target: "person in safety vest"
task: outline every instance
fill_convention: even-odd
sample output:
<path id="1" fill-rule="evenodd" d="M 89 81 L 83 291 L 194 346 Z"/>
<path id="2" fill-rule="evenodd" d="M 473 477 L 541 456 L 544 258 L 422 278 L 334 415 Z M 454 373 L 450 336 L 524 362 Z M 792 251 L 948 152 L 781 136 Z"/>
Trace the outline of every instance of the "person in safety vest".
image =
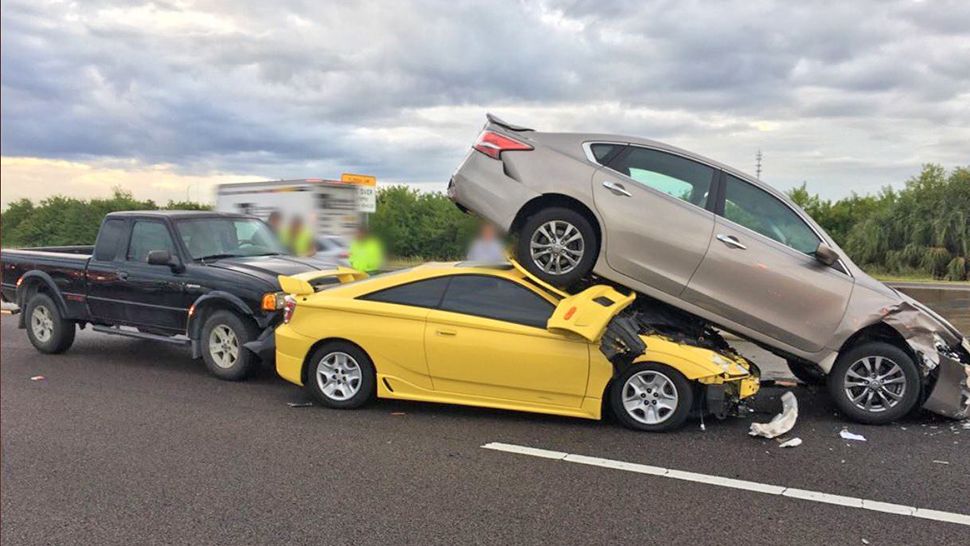
<path id="1" fill-rule="evenodd" d="M 311 256 L 315 253 L 315 249 L 313 233 L 306 224 L 303 219 L 297 216 L 292 219 L 286 241 L 293 255 L 298 256 Z"/>
<path id="2" fill-rule="evenodd" d="M 357 236 L 350 246 L 348 259 L 351 267 L 358 270 L 371 274 L 379 272 L 384 264 L 384 251 L 382 243 L 368 231 L 366 227 L 362 227 L 357 231 Z"/>

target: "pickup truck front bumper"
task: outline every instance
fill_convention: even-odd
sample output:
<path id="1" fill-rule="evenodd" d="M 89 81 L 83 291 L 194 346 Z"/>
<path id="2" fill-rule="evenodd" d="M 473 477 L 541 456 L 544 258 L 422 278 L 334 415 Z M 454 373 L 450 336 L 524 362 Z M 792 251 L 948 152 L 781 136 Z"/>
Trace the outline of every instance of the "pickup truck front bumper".
<path id="1" fill-rule="evenodd" d="M 267 327 L 256 340 L 243 344 L 244 347 L 255 354 L 262 362 L 267 363 L 272 361 L 275 354 L 276 345 L 275 340 L 275 327 Z"/>

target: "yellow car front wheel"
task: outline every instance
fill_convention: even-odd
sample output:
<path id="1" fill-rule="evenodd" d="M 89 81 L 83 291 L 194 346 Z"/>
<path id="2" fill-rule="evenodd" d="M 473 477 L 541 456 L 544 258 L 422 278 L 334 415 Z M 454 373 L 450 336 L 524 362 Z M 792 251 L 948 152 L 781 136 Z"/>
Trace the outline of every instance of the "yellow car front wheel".
<path id="1" fill-rule="evenodd" d="M 372 361 L 358 346 L 345 342 L 331 342 L 323 345 L 314 351 L 307 363 L 307 372 L 304 386 L 314 398 L 327 407 L 341 409 L 351 409 L 359 407 L 371 399 L 375 390 L 375 373 Z"/>
<path id="2" fill-rule="evenodd" d="M 671 367 L 657 363 L 638 363 L 630 366 L 613 381 L 610 390 L 610 406 L 617 419 L 628 428 L 645 431 L 658 432 L 673 430 L 682 426 L 687 418 L 693 403 L 693 389 L 691 383 L 679 372 Z"/>

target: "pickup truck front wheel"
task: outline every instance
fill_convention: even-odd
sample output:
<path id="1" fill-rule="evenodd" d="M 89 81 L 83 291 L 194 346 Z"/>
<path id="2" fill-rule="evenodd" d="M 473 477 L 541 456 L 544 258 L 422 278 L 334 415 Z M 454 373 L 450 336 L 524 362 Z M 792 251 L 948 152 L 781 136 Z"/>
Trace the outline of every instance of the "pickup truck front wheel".
<path id="1" fill-rule="evenodd" d="M 201 340 L 203 359 L 210 373 L 221 379 L 233 381 L 244 380 L 256 366 L 256 355 L 244 348 L 244 344 L 257 338 L 256 327 L 233 312 L 221 310 L 213 313 L 206 320 L 203 326 Z"/>
<path id="2" fill-rule="evenodd" d="M 34 347 L 42 353 L 57 354 L 66 351 L 73 343 L 76 333 L 76 326 L 74 322 L 63 318 L 55 302 L 47 294 L 39 293 L 30 298 L 26 307 L 26 323 L 28 337 Z"/>

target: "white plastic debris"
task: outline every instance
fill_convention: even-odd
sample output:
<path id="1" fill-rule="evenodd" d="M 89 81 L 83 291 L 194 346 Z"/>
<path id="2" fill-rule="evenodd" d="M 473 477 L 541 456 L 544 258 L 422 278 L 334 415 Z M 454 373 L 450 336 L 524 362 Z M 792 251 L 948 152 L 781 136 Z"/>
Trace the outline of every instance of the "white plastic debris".
<path id="1" fill-rule="evenodd" d="M 800 446 L 802 442 L 801 438 L 797 437 L 791 439 L 780 444 L 779 447 L 784 448 L 792 448 Z"/>
<path id="2" fill-rule="evenodd" d="M 312 407 L 314 403 L 310 402 L 287 402 L 287 406 L 291 408 L 295 408 Z"/>
<path id="3" fill-rule="evenodd" d="M 853 433 L 847 430 L 843 429 L 840 433 L 840 437 L 846 440 L 860 441 L 864 442 L 868 440 L 862 435 Z"/>
<path id="4" fill-rule="evenodd" d="M 750 426 L 749 435 L 754 436 L 760 436 L 766 438 L 774 438 L 788 432 L 794 427 L 798 414 L 798 409 L 797 400 L 791 391 L 787 391 L 781 396 L 782 404 L 782 412 L 775 416 L 772 420 L 767 423 L 752 423 Z"/>
<path id="5" fill-rule="evenodd" d="M 30 379 L 32 381 L 41 381 L 46 379 L 46 377 L 42 375 L 31 376 Z"/>

